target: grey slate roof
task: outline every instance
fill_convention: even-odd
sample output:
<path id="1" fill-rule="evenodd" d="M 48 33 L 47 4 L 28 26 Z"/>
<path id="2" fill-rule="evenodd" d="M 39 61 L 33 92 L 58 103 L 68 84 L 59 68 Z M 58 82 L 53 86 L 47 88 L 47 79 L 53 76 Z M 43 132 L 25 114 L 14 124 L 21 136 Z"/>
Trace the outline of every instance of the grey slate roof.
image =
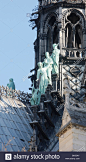
<path id="1" fill-rule="evenodd" d="M 68 109 L 67 107 L 67 109 L 71 118 L 71 122 L 79 125 L 84 126 L 86 127 L 86 111 L 83 110 L 85 109 L 77 108 L 75 109 L 71 107 L 71 108 Z"/>
<path id="2" fill-rule="evenodd" d="M 71 108 L 66 108 L 70 116 L 71 120 L 62 127 L 60 128 L 57 134 L 57 137 L 61 131 L 65 129 L 68 125 L 72 123 L 73 124 L 78 125 L 84 127 L 86 127 L 86 109 L 84 108 L 79 108 L 72 106 L 69 107 Z"/>
<path id="3" fill-rule="evenodd" d="M 31 112 L 28 105 L 23 104 L 22 102 L 17 99 L 9 97 L 3 96 L 1 96 L 0 103 L 0 151 L 5 151 L 5 149 L 6 147 L 7 151 L 23 151 L 21 150 L 25 147 L 26 152 L 29 148 L 29 144 L 28 141 L 30 141 L 33 131 L 29 123 L 30 122 L 32 121 L 30 116 Z"/>

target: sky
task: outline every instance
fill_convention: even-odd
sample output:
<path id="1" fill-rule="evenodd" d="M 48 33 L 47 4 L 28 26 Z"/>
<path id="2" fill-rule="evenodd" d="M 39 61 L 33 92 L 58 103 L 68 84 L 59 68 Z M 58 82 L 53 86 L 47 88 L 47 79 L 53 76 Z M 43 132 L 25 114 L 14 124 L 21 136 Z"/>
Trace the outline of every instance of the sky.
<path id="1" fill-rule="evenodd" d="M 0 86 L 7 86 L 7 83 L 9 83 L 9 79 L 12 78 L 13 78 L 15 85 L 16 89 L 22 91 L 26 92 L 30 92 L 29 89 L 31 85 L 31 83 L 30 79 L 28 79 L 29 74 L 30 76 L 30 70 L 34 68 L 35 64 L 35 57 L 34 46 L 33 44 L 36 38 L 37 34 L 37 33 L 36 29 L 32 30 L 32 29 L 29 25 L 31 24 L 28 22 L 30 19 L 30 17 L 29 17 L 32 12 L 32 11 L 38 4 L 38 0 L 0 0 Z"/>

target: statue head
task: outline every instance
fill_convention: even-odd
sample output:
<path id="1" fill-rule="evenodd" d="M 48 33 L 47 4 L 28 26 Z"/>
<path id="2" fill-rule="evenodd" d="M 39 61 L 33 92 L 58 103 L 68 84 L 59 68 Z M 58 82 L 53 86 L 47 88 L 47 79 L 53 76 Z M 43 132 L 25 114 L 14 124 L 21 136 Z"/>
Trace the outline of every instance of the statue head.
<path id="1" fill-rule="evenodd" d="M 10 77 L 9 82 L 13 82 L 13 78 L 11 78 Z"/>
<path id="2" fill-rule="evenodd" d="M 53 45 L 53 49 L 57 48 L 57 44 L 55 42 Z"/>
<path id="3" fill-rule="evenodd" d="M 58 42 L 58 44 L 54 43 L 53 45 L 53 49 L 57 49 L 57 48 L 59 44 Z"/>
<path id="4" fill-rule="evenodd" d="M 49 52 L 46 52 L 45 54 L 46 58 L 49 58 Z"/>
<path id="5" fill-rule="evenodd" d="M 42 68 L 43 67 L 43 63 L 42 62 L 38 62 L 38 64 L 37 64 L 39 68 Z"/>

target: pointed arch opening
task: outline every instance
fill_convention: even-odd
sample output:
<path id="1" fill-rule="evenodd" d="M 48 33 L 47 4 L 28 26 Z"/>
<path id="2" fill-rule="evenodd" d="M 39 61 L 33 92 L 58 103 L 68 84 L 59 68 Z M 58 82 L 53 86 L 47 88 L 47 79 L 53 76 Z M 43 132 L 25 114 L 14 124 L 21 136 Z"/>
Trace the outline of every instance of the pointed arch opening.
<path id="1" fill-rule="evenodd" d="M 74 13 L 72 13 L 66 18 L 70 21 L 71 21 L 72 24 L 76 24 L 80 19 L 80 17 Z"/>
<path id="2" fill-rule="evenodd" d="M 68 48 L 72 48 L 73 47 L 72 38 L 72 28 L 70 24 L 67 24 L 66 26 L 65 39 L 65 46 Z"/>
<path id="3" fill-rule="evenodd" d="M 80 24 L 76 25 L 75 30 L 75 47 L 79 49 L 82 48 L 82 29 L 80 25 L 78 25 Z"/>
<path id="4" fill-rule="evenodd" d="M 58 43 L 58 29 L 56 25 L 53 32 L 53 44 L 56 43 Z"/>
<path id="5" fill-rule="evenodd" d="M 47 45 L 46 49 L 49 53 L 51 51 L 52 43 L 52 38 L 51 29 L 49 27 L 47 34 Z"/>
<path id="6" fill-rule="evenodd" d="M 49 21 L 48 24 L 51 26 L 53 26 L 56 20 L 55 16 L 52 16 Z"/>
<path id="7" fill-rule="evenodd" d="M 56 17 L 54 16 L 52 16 L 49 20 L 47 25 L 48 29 L 47 33 L 47 37 L 46 50 L 49 52 L 51 52 L 52 48 L 53 38 L 55 41 L 56 37 L 55 39 L 55 35 L 54 33 L 54 38 L 52 37 L 53 33 L 52 30 L 54 25 L 56 21 Z M 55 29 L 56 31 L 56 28 Z"/>

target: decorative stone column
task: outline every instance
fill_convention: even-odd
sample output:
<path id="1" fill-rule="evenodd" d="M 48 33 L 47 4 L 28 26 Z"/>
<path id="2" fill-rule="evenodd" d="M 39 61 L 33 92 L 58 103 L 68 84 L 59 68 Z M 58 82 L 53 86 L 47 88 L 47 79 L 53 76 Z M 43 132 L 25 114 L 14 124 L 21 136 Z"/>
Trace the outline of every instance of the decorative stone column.
<path id="1" fill-rule="evenodd" d="M 60 52 L 62 55 L 62 7 L 59 7 L 59 12 L 58 23 L 59 35 L 59 40 Z"/>
<path id="2" fill-rule="evenodd" d="M 64 49 L 63 48 L 65 48 L 65 42 L 66 44 L 65 39 L 65 30 L 67 29 L 63 28 L 62 30 L 62 55 L 65 56 L 66 56 L 66 53 Z"/>
<path id="3" fill-rule="evenodd" d="M 64 91 L 65 97 L 65 107 L 68 108 L 69 108 L 69 100 L 70 90 L 66 88 Z"/>
<path id="4" fill-rule="evenodd" d="M 65 108 L 69 108 L 69 97 L 71 90 L 70 92 L 70 88 L 68 82 L 68 78 L 64 78 L 64 86 L 65 90 L 64 88 L 65 100 Z"/>

